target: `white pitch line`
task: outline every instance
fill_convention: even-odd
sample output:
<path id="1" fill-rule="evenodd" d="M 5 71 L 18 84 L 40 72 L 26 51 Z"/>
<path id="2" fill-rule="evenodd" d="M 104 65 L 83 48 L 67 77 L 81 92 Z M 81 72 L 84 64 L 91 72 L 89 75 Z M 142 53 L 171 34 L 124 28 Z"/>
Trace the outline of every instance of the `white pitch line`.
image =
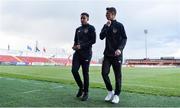
<path id="1" fill-rule="evenodd" d="M 141 87 L 154 88 L 167 89 L 174 89 L 172 90 L 176 89 L 178 88 L 172 88 L 162 87 L 158 86 L 160 87 L 154 86 L 150 86 L 138 84 L 128 84 L 124 83 L 121 85 L 126 85 L 137 86 Z M 97 82 L 103 84 L 105 83 L 103 82 Z"/>
<path id="2" fill-rule="evenodd" d="M 42 90 L 33 90 L 29 91 L 23 92 L 24 94 L 29 93 L 41 91 Z"/>
<path id="3" fill-rule="evenodd" d="M 27 83 L 29 82 L 25 80 L 20 80 L 20 82 Z"/>
<path id="4" fill-rule="evenodd" d="M 38 90 L 34 90 L 23 92 L 23 94 L 31 93 L 36 92 L 43 91 L 39 89 Z M 62 88 L 64 87 L 62 86 L 59 86 L 55 87 L 51 88 L 51 89 Z"/>
<path id="5" fill-rule="evenodd" d="M 142 87 L 153 88 L 168 89 L 177 89 L 175 88 L 170 88 L 162 87 L 158 86 L 160 87 L 154 86 L 150 86 L 144 85 L 132 84 L 121 84 L 124 85 L 129 85 Z"/>
<path id="6" fill-rule="evenodd" d="M 63 86 L 56 86 L 58 87 L 54 87 L 51 89 L 62 88 L 63 88 Z"/>
<path id="7" fill-rule="evenodd" d="M 40 83 L 35 83 L 37 82 L 33 83 L 34 84 L 39 85 L 43 85 Z"/>
<path id="8" fill-rule="evenodd" d="M 7 80 L 16 80 L 13 78 L 4 78 Z"/>

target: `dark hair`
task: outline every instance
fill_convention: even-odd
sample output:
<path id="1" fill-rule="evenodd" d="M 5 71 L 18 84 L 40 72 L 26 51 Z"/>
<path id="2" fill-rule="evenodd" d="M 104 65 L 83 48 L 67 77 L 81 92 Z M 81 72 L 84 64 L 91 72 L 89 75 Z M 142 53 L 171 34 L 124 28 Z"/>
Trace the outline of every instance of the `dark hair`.
<path id="1" fill-rule="evenodd" d="M 84 15 L 88 17 L 89 19 L 89 14 L 85 12 L 81 13 L 81 15 Z"/>
<path id="2" fill-rule="evenodd" d="M 114 14 L 115 16 L 116 14 L 117 13 L 115 8 L 113 7 L 107 7 L 106 10 Z"/>

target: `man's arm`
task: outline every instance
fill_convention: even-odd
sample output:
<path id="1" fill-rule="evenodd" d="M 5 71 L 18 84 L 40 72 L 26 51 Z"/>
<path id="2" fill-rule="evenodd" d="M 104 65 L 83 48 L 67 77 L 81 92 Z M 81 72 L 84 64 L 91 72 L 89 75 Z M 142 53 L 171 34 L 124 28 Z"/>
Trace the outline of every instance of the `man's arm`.
<path id="1" fill-rule="evenodd" d="M 126 44 L 127 40 L 127 38 L 124 27 L 122 24 L 119 28 L 120 29 L 119 36 L 123 37 L 121 38 L 119 38 L 119 42 L 117 43 L 119 43 L 118 48 L 115 52 L 115 56 L 117 56 L 121 55 L 122 52 Z"/>
<path id="2" fill-rule="evenodd" d="M 79 41 L 77 33 L 78 29 L 76 29 L 75 34 L 74 41 L 74 45 L 76 45 L 80 42 Z"/>
<path id="3" fill-rule="evenodd" d="M 121 25 L 120 28 L 120 34 L 122 37 L 121 41 L 120 39 L 119 42 L 120 40 L 118 48 L 120 51 L 124 51 L 123 50 L 126 44 L 127 40 L 127 38 L 125 30 L 123 25 Z"/>
<path id="4" fill-rule="evenodd" d="M 100 34 L 100 39 L 103 40 L 108 34 L 107 33 L 109 29 L 109 28 L 111 25 L 111 21 L 109 19 L 107 22 L 103 27 Z"/>
<path id="5" fill-rule="evenodd" d="M 107 32 L 109 28 L 106 24 L 105 24 L 102 29 L 100 35 L 100 39 L 102 40 L 108 35 Z"/>
<path id="6" fill-rule="evenodd" d="M 76 28 L 74 40 L 74 44 L 72 48 L 73 50 L 77 50 L 78 40 L 77 34 L 77 30 Z"/>

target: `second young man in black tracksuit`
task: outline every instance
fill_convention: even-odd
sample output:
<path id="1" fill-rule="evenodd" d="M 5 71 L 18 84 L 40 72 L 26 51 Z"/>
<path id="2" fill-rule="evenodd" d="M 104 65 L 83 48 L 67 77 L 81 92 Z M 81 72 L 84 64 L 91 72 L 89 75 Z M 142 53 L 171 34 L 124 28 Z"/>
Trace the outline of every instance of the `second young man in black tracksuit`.
<path id="1" fill-rule="evenodd" d="M 119 103 L 119 95 L 121 91 L 121 72 L 121 68 L 123 56 L 123 50 L 126 44 L 127 38 L 124 28 L 124 26 L 119 22 L 115 20 L 116 13 L 116 9 L 113 7 L 111 7 L 106 9 L 107 10 L 106 15 L 108 21 L 107 22 L 102 29 L 100 34 L 100 38 L 101 40 L 106 39 L 106 41 L 104 53 L 104 58 L 102 66 L 102 76 L 106 86 L 107 90 L 109 91 L 107 96 L 105 97 L 105 101 L 112 101 L 112 103 Z M 110 69 L 111 65 L 113 67 L 115 78 L 115 93 L 114 93 L 109 77 Z"/>

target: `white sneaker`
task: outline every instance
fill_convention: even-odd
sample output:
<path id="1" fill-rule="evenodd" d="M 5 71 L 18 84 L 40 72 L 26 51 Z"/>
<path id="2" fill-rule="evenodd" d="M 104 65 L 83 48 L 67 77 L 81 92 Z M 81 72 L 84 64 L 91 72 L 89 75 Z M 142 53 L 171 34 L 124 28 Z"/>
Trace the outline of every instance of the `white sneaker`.
<path id="1" fill-rule="evenodd" d="M 118 95 L 114 95 L 113 100 L 112 98 L 112 103 L 116 104 L 119 103 L 119 96 Z"/>
<path id="2" fill-rule="evenodd" d="M 109 101 L 112 100 L 112 99 L 114 95 L 114 91 L 108 91 L 108 95 L 105 97 L 105 101 Z"/>

